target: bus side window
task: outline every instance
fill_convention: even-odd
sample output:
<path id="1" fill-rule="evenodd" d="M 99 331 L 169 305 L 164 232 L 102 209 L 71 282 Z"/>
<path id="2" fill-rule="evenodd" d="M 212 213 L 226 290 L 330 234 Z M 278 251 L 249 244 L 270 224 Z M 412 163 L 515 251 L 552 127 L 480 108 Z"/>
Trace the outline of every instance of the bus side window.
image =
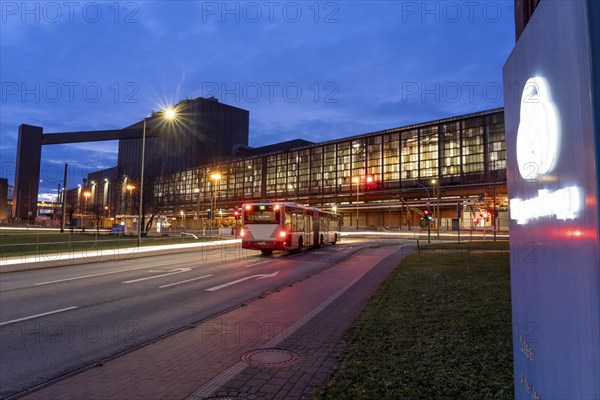
<path id="1" fill-rule="evenodd" d="M 286 212 L 285 215 L 285 226 L 287 229 L 291 229 L 292 227 L 292 218 L 290 213 L 288 212 Z"/>

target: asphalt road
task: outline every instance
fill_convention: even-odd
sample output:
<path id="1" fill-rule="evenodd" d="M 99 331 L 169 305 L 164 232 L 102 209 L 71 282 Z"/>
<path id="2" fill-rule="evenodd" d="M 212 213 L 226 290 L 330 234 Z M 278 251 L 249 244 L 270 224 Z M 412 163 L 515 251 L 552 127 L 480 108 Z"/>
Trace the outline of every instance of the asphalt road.
<path id="1" fill-rule="evenodd" d="M 117 262 L 108 262 L 0 275 L 0 398 L 5 398 L 126 351 L 248 301 L 264 293 L 335 265 L 373 242 L 348 239 L 346 243 L 291 256 L 260 257 L 256 252 L 241 250 L 238 245 L 216 250 L 156 256 Z"/>

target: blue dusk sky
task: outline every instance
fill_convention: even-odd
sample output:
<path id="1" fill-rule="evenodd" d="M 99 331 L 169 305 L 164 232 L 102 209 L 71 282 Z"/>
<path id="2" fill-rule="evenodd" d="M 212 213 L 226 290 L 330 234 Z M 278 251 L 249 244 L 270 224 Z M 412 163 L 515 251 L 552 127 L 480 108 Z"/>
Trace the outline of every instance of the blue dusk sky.
<path id="1" fill-rule="evenodd" d="M 42 126 L 45 133 L 123 128 L 149 115 L 151 111 L 187 98 L 214 96 L 224 103 L 250 111 L 250 145 L 255 147 L 298 138 L 317 142 L 495 108 L 503 107 L 502 67 L 514 44 L 513 1 L 183 1 L 27 1 L 1 1 L 0 37 L 1 85 L 0 137 L 1 175 L 13 183 L 18 130 L 21 123 Z M 87 173 L 117 165 L 117 141 L 47 146 L 43 148 L 40 198 L 54 198 L 65 161 L 73 166 L 69 186 L 74 187 Z"/>

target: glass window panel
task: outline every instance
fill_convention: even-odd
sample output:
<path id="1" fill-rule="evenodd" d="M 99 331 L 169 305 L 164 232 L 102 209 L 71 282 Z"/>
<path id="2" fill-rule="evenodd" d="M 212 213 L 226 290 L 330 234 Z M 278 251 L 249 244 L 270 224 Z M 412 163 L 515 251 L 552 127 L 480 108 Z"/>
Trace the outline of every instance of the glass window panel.
<path id="1" fill-rule="evenodd" d="M 401 133 L 400 147 L 401 155 L 401 179 L 418 179 L 418 163 L 419 155 L 418 132 L 417 130 L 410 130 Z"/>
<path id="2" fill-rule="evenodd" d="M 423 178 L 427 178 L 436 177 L 438 174 L 438 131 L 437 126 L 421 129 L 420 142 L 420 176 Z"/>
<path id="3" fill-rule="evenodd" d="M 366 168 L 365 162 L 366 158 L 366 150 L 365 146 L 364 139 L 358 140 L 352 140 L 352 176 L 364 176 Z"/>

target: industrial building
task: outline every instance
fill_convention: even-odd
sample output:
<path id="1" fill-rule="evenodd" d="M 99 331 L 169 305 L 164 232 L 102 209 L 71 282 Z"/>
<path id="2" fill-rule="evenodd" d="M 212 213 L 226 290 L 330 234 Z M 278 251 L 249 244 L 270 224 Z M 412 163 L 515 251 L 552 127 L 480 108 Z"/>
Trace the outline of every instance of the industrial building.
<path id="1" fill-rule="evenodd" d="M 182 100 L 177 106 L 177 121 L 164 121 L 158 111 L 146 119 L 121 130 L 113 131 L 41 134 L 42 128 L 33 127 L 40 144 L 119 139 L 118 166 L 93 173 L 78 186 L 67 191 L 65 215 L 84 225 L 95 219 L 107 227 L 115 223 L 135 224 L 139 213 L 139 197 L 142 138 L 146 137 L 144 164 L 144 213 L 170 226 L 185 229 L 213 226 L 233 226 L 233 210 L 245 202 L 258 200 L 293 201 L 334 210 L 343 215 L 345 227 L 382 227 L 407 229 L 422 226 L 425 209 L 431 211 L 433 228 L 444 229 L 491 227 L 494 222 L 500 230 L 507 230 L 506 162 L 503 109 L 497 109 L 317 143 L 298 139 L 256 148 L 248 147 L 249 112 L 211 99 Z M 21 125 L 20 138 L 32 133 L 29 126 Z M 20 208 L 26 214 L 35 204 L 18 207 L 17 216 Z M 35 174 L 30 174 L 26 181 L 37 181 Z"/>
<path id="2" fill-rule="evenodd" d="M 436 222 L 444 229 L 450 229 L 460 215 L 463 226 L 470 227 L 490 225 L 495 210 L 499 214 L 499 229 L 507 229 L 506 165 L 503 109 L 487 111 L 371 133 L 320 143 L 301 141 L 286 142 L 261 148 L 247 149 L 237 159 L 216 163 L 209 163 L 162 176 L 154 182 L 154 194 L 163 200 L 163 214 L 183 218 L 209 216 L 209 210 L 215 209 L 218 219 L 223 212 L 227 217 L 234 208 L 245 202 L 254 200 L 291 201 L 333 209 L 343 214 L 346 227 L 396 227 L 420 225 L 424 210 L 429 207 Z"/>

